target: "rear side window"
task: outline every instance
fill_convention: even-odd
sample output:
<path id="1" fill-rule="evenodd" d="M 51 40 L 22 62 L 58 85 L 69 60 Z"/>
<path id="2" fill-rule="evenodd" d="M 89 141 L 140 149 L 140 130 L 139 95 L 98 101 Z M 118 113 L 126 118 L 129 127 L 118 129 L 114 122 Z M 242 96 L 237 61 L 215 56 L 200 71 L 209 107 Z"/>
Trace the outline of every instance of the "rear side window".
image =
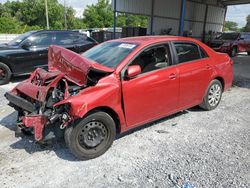
<path id="1" fill-rule="evenodd" d="M 208 56 L 204 49 L 203 49 L 197 45 L 193 43 L 174 43 L 175 49 L 176 49 L 176 53 L 178 58 L 178 62 L 181 63 L 188 62 L 204 58 L 207 58 Z"/>
<path id="2" fill-rule="evenodd" d="M 201 58 L 205 58 L 209 57 L 207 53 L 206 54 L 205 50 L 200 47 L 199 49 L 200 49 Z"/>
<path id="3" fill-rule="evenodd" d="M 174 44 L 176 51 L 178 59 L 178 62 L 181 63 L 187 62 L 199 59 L 201 58 L 199 48 L 197 45 L 190 43 L 174 43 Z"/>
<path id="4" fill-rule="evenodd" d="M 243 34 L 241 34 L 240 38 L 244 40 L 247 39 L 247 35 Z"/>
<path id="5" fill-rule="evenodd" d="M 87 41 L 88 41 L 92 43 L 96 43 L 98 42 L 93 39 L 94 38 L 87 37 Z"/>
<path id="6" fill-rule="evenodd" d="M 82 34 L 78 33 L 72 33 L 74 32 L 70 33 L 64 32 L 62 33 L 57 33 L 56 36 L 56 44 L 61 45 L 65 45 L 82 44 L 86 44 L 90 43 L 90 41 L 86 39 L 88 39 L 88 37 Z"/>

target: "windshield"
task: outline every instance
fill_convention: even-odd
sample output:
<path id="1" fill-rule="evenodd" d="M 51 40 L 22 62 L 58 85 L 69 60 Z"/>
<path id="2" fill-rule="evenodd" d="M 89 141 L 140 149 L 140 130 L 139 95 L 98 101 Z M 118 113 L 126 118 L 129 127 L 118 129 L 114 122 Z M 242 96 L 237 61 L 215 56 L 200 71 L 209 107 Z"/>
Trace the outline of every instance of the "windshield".
<path id="1" fill-rule="evenodd" d="M 224 33 L 218 37 L 218 39 L 223 40 L 235 40 L 239 37 L 239 33 Z"/>
<path id="2" fill-rule="evenodd" d="M 23 34 L 20 35 L 9 42 L 8 45 L 13 46 L 17 46 L 18 45 L 25 39 L 33 33 L 36 31 L 30 31 L 28 32 L 27 32 Z"/>
<path id="3" fill-rule="evenodd" d="M 137 45 L 136 44 L 120 42 L 108 42 L 101 44 L 89 50 L 82 54 L 82 56 L 94 61 L 99 64 L 106 66 L 110 68 L 114 68 L 119 65 L 124 58 L 134 50 Z"/>

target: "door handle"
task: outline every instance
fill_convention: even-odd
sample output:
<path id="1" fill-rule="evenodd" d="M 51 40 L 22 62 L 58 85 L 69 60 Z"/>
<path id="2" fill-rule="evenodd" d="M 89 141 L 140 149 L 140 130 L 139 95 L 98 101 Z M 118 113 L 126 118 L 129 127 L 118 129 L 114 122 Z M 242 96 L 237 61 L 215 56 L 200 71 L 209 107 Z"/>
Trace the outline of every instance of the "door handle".
<path id="1" fill-rule="evenodd" d="M 174 80 L 172 79 L 176 79 L 177 75 L 175 73 L 171 73 L 169 76 L 169 79 Z"/>

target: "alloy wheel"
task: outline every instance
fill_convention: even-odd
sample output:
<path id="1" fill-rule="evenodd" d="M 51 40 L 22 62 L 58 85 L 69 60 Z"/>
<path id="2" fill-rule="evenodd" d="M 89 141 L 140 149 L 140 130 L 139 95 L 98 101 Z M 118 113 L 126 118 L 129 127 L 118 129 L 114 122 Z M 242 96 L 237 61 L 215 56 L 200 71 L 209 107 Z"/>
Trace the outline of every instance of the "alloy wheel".
<path id="1" fill-rule="evenodd" d="M 208 98 L 208 103 L 212 106 L 216 106 L 219 102 L 221 97 L 222 91 L 222 90 L 219 84 L 216 84 L 212 85 L 209 91 Z"/>
<path id="2" fill-rule="evenodd" d="M 6 76 L 6 71 L 2 68 L 0 68 L 0 80 L 1 80 L 5 79 L 7 75 Z"/>

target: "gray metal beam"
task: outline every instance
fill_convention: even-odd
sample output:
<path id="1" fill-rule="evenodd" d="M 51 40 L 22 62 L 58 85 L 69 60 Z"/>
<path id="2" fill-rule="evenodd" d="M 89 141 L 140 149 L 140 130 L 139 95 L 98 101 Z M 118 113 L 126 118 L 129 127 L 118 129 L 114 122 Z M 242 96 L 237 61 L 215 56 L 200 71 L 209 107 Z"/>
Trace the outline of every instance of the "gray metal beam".
<path id="1" fill-rule="evenodd" d="M 153 35 L 153 31 L 154 21 L 154 10 L 155 0 L 151 0 L 151 4 L 152 2 L 151 7 L 151 17 L 150 30 L 150 34 Z"/>
<path id="2" fill-rule="evenodd" d="M 182 0 L 181 7 L 180 21 L 179 24 L 179 35 L 182 36 L 183 36 L 185 24 L 185 20 L 186 10 L 186 0 Z"/>
<path id="3" fill-rule="evenodd" d="M 246 4 L 250 4 L 250 0 L 219 0 L 219 2 L 225 5 L 235 5 Z"/>
<path id="4" fill-rule="evenodd" d="M 205 14 L 203 25 L 203 32 L 202 41 L 205 42 L 206 36 L 206 28 L 207 22 L 208 8 L 209 5 L 206 5 Z"/>
<path id="5" fill-rule="evenodd" d="M 117 9 L 116 4 L 117 6 L 116 2 L 117 4 L 116 0 L 112 0 L 114 1 L 114 12 L 113 10 L 114 15 L 112 16 L 114 16 L 113 20 L 114 18 L 113 32 L 113 39 L 117 38 L 116 37 L 116 16 L 117 10 L 116 12 Z"/>

